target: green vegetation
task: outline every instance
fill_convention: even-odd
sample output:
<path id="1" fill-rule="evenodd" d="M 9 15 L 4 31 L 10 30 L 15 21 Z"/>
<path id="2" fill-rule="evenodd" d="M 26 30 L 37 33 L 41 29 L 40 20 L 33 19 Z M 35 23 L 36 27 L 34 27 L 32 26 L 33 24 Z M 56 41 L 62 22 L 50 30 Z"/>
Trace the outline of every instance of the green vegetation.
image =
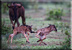
<path id="1" fill-rule="evenodd" d="M 8 11 L 7 3 L 3 3 L 1 7 L 2 10 L 1 11 L 2 13 L 6 13 L 7 14 L 8 13 L 7 9 Z"/>
<path id="2" fill-rule="evenodd" d="M 0 27 L 2 27 L 1 31 L 2 35 L 9 34 L 7 33 L 12 33 L 12 29 L 11 31 L 12 28 L 8 26 L 3 25 Z"/>
<path id="3" fill-rule="evenodd" d="M 62 43 L 62 47 L 58 48 L 58 47 L 54 49 L 62 49 L 66 50 L 66 49 L 70 50 L 71 48 L 71 44 L 70 46 L 71 42 L 70 40 L 71 40 L 70 34 L 66 29 L 65 34 L 68 36 L 64 39 L 66 40 Z"/>
<path id="4" fill-rule="evenodd" d="M 3 19 L 2 17 L 2 22 L 1 29 L 2 27 L 1 31 L 2 35 L 5 35 L 9 33 L 12 33 L 12 29 L 10 25 L 9 24 L 10 22 L 8 18 Z"/>
<path id="5" fill-rule="evenodd" d="M 46 14 L 50 16 L 45 19 L 47 20 L 61 20 L 61 16 L 63 16 L 63 10 L 59 9 L 52 9 L 54 10 L 50 10 L 48 14 Z"/>

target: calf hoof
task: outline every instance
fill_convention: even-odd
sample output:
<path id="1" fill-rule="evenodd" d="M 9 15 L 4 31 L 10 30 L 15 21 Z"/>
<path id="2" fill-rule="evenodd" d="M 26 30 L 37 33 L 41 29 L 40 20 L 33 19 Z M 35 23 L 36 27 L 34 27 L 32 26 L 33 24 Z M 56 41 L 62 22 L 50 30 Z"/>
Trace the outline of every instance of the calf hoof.
<path id="1" fill-rule="evenodd" d="M 27 41 L 26 41 L 26 43 L 31 43 Z"/>
<path id="2" fill-rule="evenodd" d="M 41 39 L 37 41 L 37 42 L 41 41 Z"/>
<path id="3" fill-rule="evenodd" d="M 40 43 L 39 45 L 41 45 Z"/>
<path id="4" fill-rule="evenodd" d="M 36 41 L 39 42 L 39 41 L 40 40 Z"/>
<path id="5" fill-rule="evenodd" d="M 43 44 L 48 45 L 46 43 Z"/>

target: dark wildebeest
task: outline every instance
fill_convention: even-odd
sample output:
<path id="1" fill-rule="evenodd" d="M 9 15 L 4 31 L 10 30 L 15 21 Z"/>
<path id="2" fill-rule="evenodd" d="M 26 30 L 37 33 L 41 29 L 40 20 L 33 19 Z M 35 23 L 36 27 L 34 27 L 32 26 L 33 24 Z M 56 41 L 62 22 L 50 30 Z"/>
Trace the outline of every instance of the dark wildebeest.
<path id="1" fill-rule="evenodd" d="M 39 44 L 44 43 L 46 46 L 47 44 L 43 42 L 44 39 L 46 39 L 46 35 L 47 35 L 52 31 L 56 31 L 57 33 L 57 30 L 55 26 L 56 25 L 50 25 L 47 27 L 43 28 L 36 31 L 37 34 L 36 35 L 37 39 L 38 37 L 39 39 L 37 42 L 41 41 Z M 39 34 L 40 36 L 41 37 L 38 36 Z"/>
<path id="2" fill-rule="evenodd" d="M 15 27 L 13 30 L 13 34 L 10 34 L 8 40 L 8 44 L 9 42 L 10 37 L 11 38 L 11 42 L 12 44 L 13 37 L 19 33 L 21 33 L 25 36 L 26 40 L 26 42 L 31 43 L 29 41 L 29 33 L 27 32 L 33 33 L 32 28 L 32 26 L 26 25 L 21 25 L 23 26 Z M 27 33 L 28 35 L 28 36 L 26 35 Z"/>
<path id="3" fill-rule="evenodd" d="M 16 22 L 18 27 L 20 25 L 18 20 L 20 17 L 21 15 L 22 20 L 22 24 L 25 25 L 26 24 L 25 21 L 25 10 L 23 6 L 21 5 L 23 4 L 18 4 L 14 2 L 10 5 L 7 4 L 7 5 L 9 9 L 9 17 L 12 24 L 12 28 L 14 29 L 15 25 Z M 13 22 L 14 20 L 14 24 Z"/>

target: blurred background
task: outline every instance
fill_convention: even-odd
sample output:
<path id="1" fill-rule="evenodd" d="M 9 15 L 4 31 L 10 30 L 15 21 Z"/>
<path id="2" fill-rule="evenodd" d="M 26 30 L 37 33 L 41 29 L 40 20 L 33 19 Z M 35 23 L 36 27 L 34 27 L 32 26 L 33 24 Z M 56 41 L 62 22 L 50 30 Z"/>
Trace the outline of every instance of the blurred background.
<path id="1" fill-rule="evenodd" d="M 34 48 L 32 49 L 38 49 L 36 48 L 40 49 L 44 48 L 42 49 L 49 49 L 53 48 L 52 49 L 56 48 L 58 49 L 62 48 L 65 49 L 63 48 L 68 49 L 66 48 L 70 49 L 70 36 L 69 38 L 70 32 L 70 19 L 71 21 L 70 17 L 71 19 L 70 14 L 71 9 L 70 11 L 71 5 L 71 4 L 69 0 L 63 0 L 65 1 L 61 0 L 56 1 L 58 0 L 25 0 L 27 1 L 23 0 L 25 1 L 20 1 L 20 2 L 18 1 L 15 2 L 19 3 L 21 2 L 24 7 L 25 8 L 25 12 L 26 24 L 29 25 L 33 25 L 32 27 L 34 31 L 38 31 L 36 30 L 49 26 L 49 24 L 54 24 L 56 27 L 58 31 L 57 33 L 53 32 L 51 32 L 48 36 L 47 34 L 47 39 L 45 41 L 48 45 L 43 47 L 43 43 L 42 46 L 39 46 L 37 42 L 35 42 L 39 39 L 35 37 L 36 33 L 34 34 L 30 34 L 30 42 L 33 42 L 30 44 L 26 44 L 25 39 L 24 41 L 25 37 L 21 34 L 19 34 L 15 36 L 13 41 L 13 45 L 11 45 L 7 46 L 7 42 L 6 42 L 8 38 L 9 34 L 13 33 L 12 32 L 12 27 L 9 17 L 9 7 L 8 9 L 7 4 L 8 2 L 10 3 L 15 1 L 6 1 L 2 1 L 1 7 L 2 21 L 2 47 L 5 48 L 9 48 L 11 49 L 15 47 L 16 48 L 20 48 L 25 49 L 23 48 L 27 49 L 25 48 L 30 49 Z M 21 17 L 19 20 L 21 26 L 22 24 L 22 20 Z M 36 40 L 33 39 L 35 38 Z M 35 41 L 32 41 L 33 40 Z M 34 46 L 36 47 L 33 47 Z"/>

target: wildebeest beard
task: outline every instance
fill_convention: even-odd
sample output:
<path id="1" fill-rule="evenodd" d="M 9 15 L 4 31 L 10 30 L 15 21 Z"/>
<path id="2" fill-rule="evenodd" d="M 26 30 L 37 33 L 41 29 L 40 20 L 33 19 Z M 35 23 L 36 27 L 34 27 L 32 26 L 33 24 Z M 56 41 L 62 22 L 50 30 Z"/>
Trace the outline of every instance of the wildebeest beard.
<path id="1" fill-rule="evenodd" d="M 17 16 L 17 11 L 16 4 L 13 9 L 14 15 L 11 15 L 13 22 L 15 19 L 16 21 L 18 17 Z"/>

